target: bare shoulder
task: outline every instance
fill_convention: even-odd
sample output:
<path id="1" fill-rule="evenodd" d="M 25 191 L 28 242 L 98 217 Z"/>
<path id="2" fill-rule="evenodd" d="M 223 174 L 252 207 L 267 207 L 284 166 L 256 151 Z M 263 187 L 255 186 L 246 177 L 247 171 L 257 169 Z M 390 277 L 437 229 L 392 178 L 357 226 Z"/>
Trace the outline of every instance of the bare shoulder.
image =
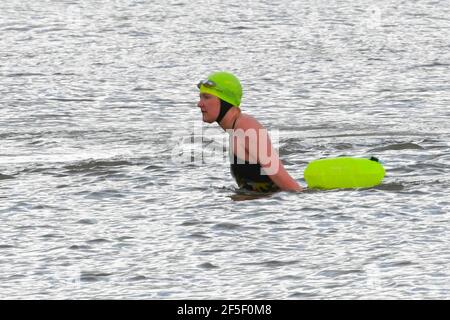
<path id="1" fill-rule="evenodd" d="M 253 116 L 246 114 L 241 114 L 236 123 L 236 128 L 243 129 L 243 130 L 252 129 L 259 129 L 263 128 L 263 127 L 260 122 L 253 117 Z"/>

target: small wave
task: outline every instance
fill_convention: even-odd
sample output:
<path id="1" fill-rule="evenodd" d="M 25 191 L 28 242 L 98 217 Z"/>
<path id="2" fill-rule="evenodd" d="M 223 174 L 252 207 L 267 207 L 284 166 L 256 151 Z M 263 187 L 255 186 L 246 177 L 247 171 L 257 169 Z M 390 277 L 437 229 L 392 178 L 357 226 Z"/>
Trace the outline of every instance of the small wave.
<path id="1" fill-rule="evenodd" d="M 131 90 L 133 91 L 153 91 L 156 89 L 152 88 L 137 87 L 133 89 Z"/>
<path id="2" fill-rule="evenodd" d="M 305 278 L 301 276 L 291 275 L 283 275 L 276 278 L 274 279 L 280 281 L 284 280 L 293 281 L 300 281 L 304 279 Z"/>
<path id="3" fill-rule="evenodd" d="M 73 245 L 69 247 L 69 250 L 87 250 L 91 248 L 90 246 L 86 245 Z"/>
<path id="4" fill-rule="evenodd" d="M 128 161 L 120 160 L 89 160 L 87 161 L 82 161 L 75 164 L 69 165 L 64 166 L 63 168 L 72 172 L 76 173 L 93 171 L 110 167 L 127 166 L 132 164 Z"/>
<path id="5" fill-rule="evenodd" d="M 257 254 L 265 252 L 263 249 L 251 249 L 243 251 L 247 254 L 252 254 L 250 255 Z"/>
<path id="6" fill-rule="evenodd" d="M 158 172 L 162 171 L 164 168 L 163 166 L 159 165 L 155 164 L 157 165 L 150 165 L 144 168 L 144 170 L 146 170 Z"/>
<path id="7" fill-rule="evenodd" d="M 120 237 L 116 240 L 120 241 L 133 240 L 134 238 L 135 237 L 127 236 L 124 236 Z"/>
<path id="8" fill-rule="evenodd" d="M 49 98 L 48 100 L 64 102 L 92 102 L 97 101 L 94 99 L 86 99 L 80 98 L 82 99 L 70 98 Z"/>
<path id="9" fill-rule="evenodd" d="M 130 281 L 142 281 L 147 280 L 147 277 L 140 275 L 127 279 Z"/>
<path id="10" fill-rule="evenodd" d="M 12 73 L 5 76 L 8 77 L 21 77 L 38 76 L 46 76 L 45 74 L 39 73 Z"/>
<path id="11" fill-rule="evenodd" d="M 38 164 L 33 164 L 33 166 L 31 167 L 27 167 L 20 171 L 22 173 L 38 173 L 45 172 L 49 170 L 49 167 L 42 166 Z"/>
<path id="12" fill-rule="evenodd" d="M 239 26 L 235 27 L 232 27 L 229 29 L 234 30 L 250 30 L 254 29 L 253 27 Z"/>
<path id="13" fill-rule="evenodd" d="M 32 29 L 37 29 L 46 27 L 46 25 L 38 25 L 40 24 L 32 25 L 24 25 L 16 23 L 12 24 L 10 24 L 10 25 L 2 29 L 4 31 L 21 31 L 19 32 L 34 30 Z"/>
<path id="14" fill-rule="evenodd" d="M 401 131 L 396 131 L 388 132 L 390 131 L 387 131 L 383 132 L 378 132 L 356 133 L 340 134 L 326 135 L 314 136 L 308 137 L 312 139 L 330 138 L 334 138 L 355 137 L 378 137 L 389 136 L 387 137 L 395 136 L 399 137 L 400 136 L 404 136 L 409 137 L 414 136 L 421 137 L 425 135 L 426 134 L 420 133 L 409 132 Z M 426 135 L 430 135 L 432 133 L 430 133 Z"/>
<path id="15" fill-rule="evenodd" d="M 354 270 L 325 270 L 318 273 L 318 275 L 324 276 L 328 277 L 333 278 L 340 276 L 351 274 L 361 274 L 366 272 L 363 270 L 356 269 Z"/>
<path id="16" fill-rule="evenodd" d="M 138 220 L 145 219 L 149 218 L 149 216 L 142 214 L 131 214 L 133 215 L 128 215 L 124 216 L 124 217 L 133 221 Z"/>
<path id="17" fill-rule="evenodd" d="M 300 261 L 296 260 L 288 261 L 284 261 L 272 260 L 274 261 L 270 261 L 264 262 L 264 265 L 268 267 L 278 267 L 290 265 L 296 264 Z"/>
<path id="18" fill-rule="evenodd" d="M 380 267 L 384 268 L 395 267 L 401 267 L 413 265 L 417 264 L 413 262 L 408 260 L 403 260 L 401 261 L 397 261 L 384 263 L 380 264 Z"/>
<path id="19" fill-rule="evenodd" d="M 211 263 L 207 262 L 202 264 L 201 264 L 197 267 L 204 269 L 214 269 L 219 268 L 219 267 Z"/>
<path id="20" fill-rule="evenodd" d="M 399 191 L 404 189 L 405 188 L 404 185 L 400 184 L 401 183 L 397 183 L 393 182 L 395 183 L 387 183 L 379 185 L 374 187 L 374 189 L 380 190 L 391 191 Z"/>
<path id="21" fill-rule="evenodd" d="M 242 228 L 241 226 L 237 224 L 224 222 L 225 223 L 219 223 L 214 225 L 213 228 L 219 229 L 232 230 L 236 230 Z"/>
<path id="22" fill-rule="evenodd" d="M 422 174 L 443 174 L 444 177 L 446 173 L 448 166 L 445 164 L 437 163 L 427 161 L 429 162 L 420 162 L 404 166 L 395 167 L 390 169 L 389 172 L 400 174 L 402 173 L 406 173 L 408 174 L 414 172 L 419 172 Z"/>
<path id="23" fill-rule="evenodd" d="M 353 145 L 349 143 L 338 143 L 333 147 L 337 150 L 341 150 L 352 149 L 353 147 Z"/>
<path id="24" fill-rule="evenodd" d="M 315 293 L 309 292 L 293 292 L 289 297 L 289 298 L 302 299 L 318 297 L 320 295 Z"/>
<path id="25" fill-rule="evenodd" d="M 0 180 L 13 179 L 14 179 L 14 177 L 10 175 L 8 175 L 0 174 Z"/>
<path id="26" fill-rule="evenodd" d="M 205 250 L 201 250 L 199 253 L 202 255 L 211 255 L 225 251 L 226 250 L 220 249 L 214 249 L 208 250 L 209 249 Z"/>
<path id="27" fill-rule="evenodd" d="M 252 263 L 243 263 L 243 265 L 261 265 L 263 266 L 272 268 L 285 266 L 292 265 L 296 264 L 300 262 L 299 260 L 284 261 L 278 260 L 270 260 L 268 261 Z"/>
<path id="28" fill-rule="evenodd" d="M 12 137 L 19 134 L 15 133 L 16 132 L 9 132 L 7 133 L 1 133 L 0 135 L 0 139 L 4 139 Z"/>
<path id="29" fill-rule="evenodd" d="M 61 76 L 59 75 L 63 76 L 67 76 L 78 75 L 75 73 L 69 73 L 58 72 L 54 73 L 51 75 Z"/>
<path id="30" fill-rule="evenodd" d="M 80 219 L 80 220 L 76 222 L 79 224 L 90 225 L 97 224 L 97 220 L 93 219 Z"/>
<path id="31" fill-rule="evenodd" d="M 109 240 L 101 238 L 97 239 L 95 239 L 86 241 L 86 243 L 91 244 L 98 244 L 111 242 Z"/>
<path id="32" fill-rule="evenodd" d="M 47 33 L 63 31 L 68 31 L 68 29 L 67 28 L 55 27 L 49 27 L 51 28 L 46 28 L 40 29 L 40 30 L 36 32 L 40 34 L 44 33 Z"/>
<path id="33" fill-rule="evenodd" d="M 86 194 L 85 198 L 90 199 L 94 199 L 113 198 L 122 198 L 126 196 L 120 192 L 122 191 L 120 191 L 108 189 L 107 190 L 91 192 Z"/>
<path id="34" fill-rule="evenodd" d="M 46 235 L 42 235 L 41 238 L 48 239 L 63 239 L 64 237 L 64 236 L 56 234 L 44 234 Z"/>
<path id="35" fill-rule="evenodd" d="M 207 221 L 193 220 L 188 220 L 181 223 L 181 226 L 193 226 L 205 224 L 211 223 Z"/>
<path id="36" fill-rule="evenodd" d="M 28 276 L 25 274 L 14 274 L 10 276 L 9 275 L 8 280 L 14 280 L 26 278 Z"/>
<path id="37" fill-rule="evenodd" d="M 450 64 L 446 63 L 442 63 L 442 62 L 435 61 L 435 62 L 427 64 L 417 65 L 413 67 L 412 68 L 412 69 L 417 68 L 426 68 L 443 67 L 449 67 L 450 65 Z"/>
<path id="38" fill-rule="evenodd" d="M 187 237 L 191 238 L 202 239 L 207 239 L 211 237 L 207 236 L 202 232 L 196 232 L 191 234 Z"/>
<path id="39" fill-rule="evenodd" d="M 369 152 L 376 152 L 392 150 L 405 150 L 409 149 L 416 150 L 421 150 L 425 149 L 421 146 L 417 144 L 413 143 L 396 143 L 398 144 L 393 144 L 382 147 L 376 148 L 369 150 Z"/>
<path id="40" fill-rule="evenodd" d="M 107 273 L 88 272 L 82 272 L 80 276 L 80 280 L 86 282 L 94 282 L 102 280 L 112 275 L 113 274 Z"/>
<path id="41" fill-rule="evenodd" d="M 0 210 L 0 212 L 5 212 L 9 213 L 14 212 L 26 212 L 30 210 L 33 206 L 32 204 L 22 201 L 20 201 L 15 204 L 11 206 L 8 208 Z"/>

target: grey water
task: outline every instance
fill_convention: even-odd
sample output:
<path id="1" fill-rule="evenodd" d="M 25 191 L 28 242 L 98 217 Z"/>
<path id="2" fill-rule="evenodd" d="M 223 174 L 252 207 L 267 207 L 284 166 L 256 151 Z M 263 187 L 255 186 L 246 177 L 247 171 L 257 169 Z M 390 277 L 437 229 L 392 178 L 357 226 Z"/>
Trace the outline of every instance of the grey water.
<path id="1" fill-rule="evenodd" d="M 450 52 L 450 3 L 446 1 L 348 1 L 217 1 L 150 1 L 116 0 L 50 1 L 13 0 L 0 2 L 0 299 L 448 299 L 450 295 Z M 279 153 L 288 171 L 306 188 L 302 173 L 308 162 L 319 158 L 343 156 L 378 157 L 383 163 L 387 174 L 382 184 L 370 189 L 288 192 L 261 195 L 239 191 L 230 174 L 228 161 L 213 157 L 212 161 L 179 161 L 180 149 L 201 153 L 227 135 L 215 124 L 202 124 L 195 84 L 217 69 L 231 71 L 240 78 L 244 89 L 242 111 L 252 115 L 270 130 L 277 130 Z M 200 142 L 190 137 L 200 128 L 203 138 Z"/>

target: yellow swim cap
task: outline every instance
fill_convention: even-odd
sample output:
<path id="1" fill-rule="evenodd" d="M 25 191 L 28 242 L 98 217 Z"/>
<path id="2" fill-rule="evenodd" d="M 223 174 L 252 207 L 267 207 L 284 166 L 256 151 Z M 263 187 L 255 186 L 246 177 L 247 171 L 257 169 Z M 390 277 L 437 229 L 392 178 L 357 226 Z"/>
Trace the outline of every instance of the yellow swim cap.
<path id="1" fill-rule="evenodd" d="M 215 72 L 208 76 L 207 80 L 200 81 L 197 86 L 200 90 L 201 93 L 208 93 L 213 95 L 233 105 L 234 106 L 239 107 L 241 102 L 242 94 L 242 88 L 240 82 L 237 77 L 230 73 L 226 72 Z"/>

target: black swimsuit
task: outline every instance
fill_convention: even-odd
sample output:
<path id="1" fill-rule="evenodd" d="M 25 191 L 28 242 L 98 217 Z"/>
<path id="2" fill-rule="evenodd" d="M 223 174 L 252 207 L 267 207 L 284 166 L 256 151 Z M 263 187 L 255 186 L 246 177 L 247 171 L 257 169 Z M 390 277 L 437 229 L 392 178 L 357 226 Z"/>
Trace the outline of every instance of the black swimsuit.
<path id="1" fill-rule="evenodd" d="M 259 163 L 250 163 L 239 158 L 235 155 L 233 150 L 230 150 L 230 156 L 232 152 L 233 154 L 233 159 L 230 157 L 231 165 L 231 174 L 235 179 L 239 187 L 245 189 L 253 191 L 264 192 L 268 192 L 280 190 L 273 182 L 268 175 L 261 173 L 265 171 L 264 170 Z M 234 129 L 237 118 L 233 125 L 233 129 Z"/>

